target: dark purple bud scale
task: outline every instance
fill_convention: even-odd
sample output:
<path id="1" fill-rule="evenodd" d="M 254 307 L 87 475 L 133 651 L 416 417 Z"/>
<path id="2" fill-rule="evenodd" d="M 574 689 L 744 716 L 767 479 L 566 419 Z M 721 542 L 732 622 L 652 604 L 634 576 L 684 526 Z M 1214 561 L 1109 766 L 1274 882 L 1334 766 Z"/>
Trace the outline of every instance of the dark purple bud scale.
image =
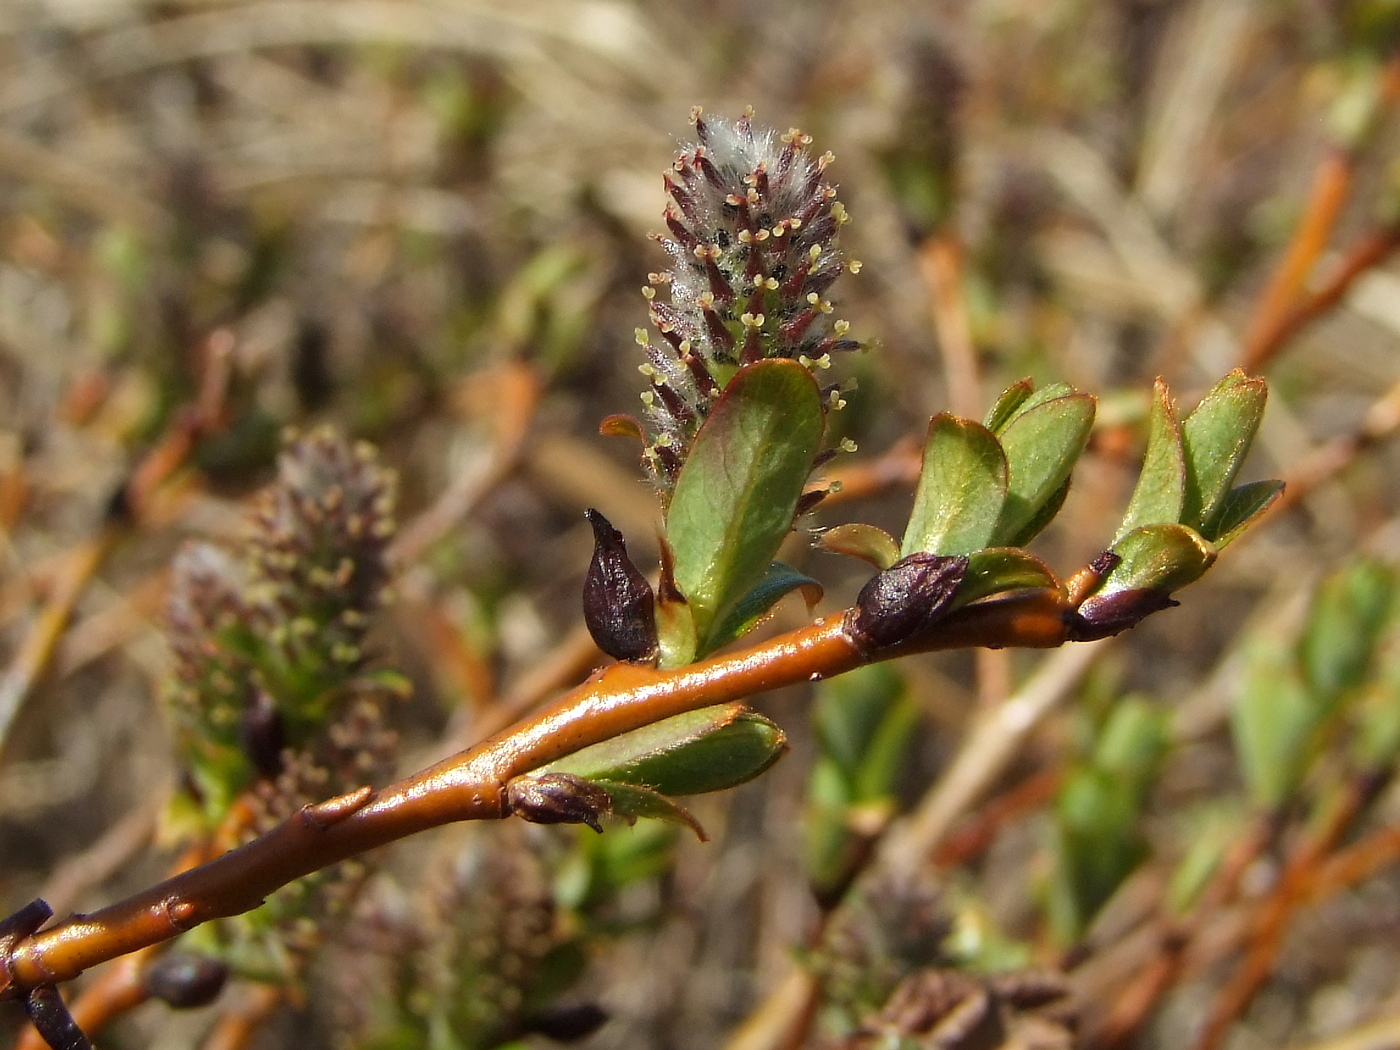
<path id="1" fill-rule="evenodd" d="M 548 824 L 567 823 L 587 825 L 599 834 L 603 831 L 599 817 L 611 810 L 611 796 L 602 788 L 581 777 L 565 773 L 547 773 L 542 775 L 517 777 L 507 784 L 507 802 L 512 813 L 532 823 Z"/>
<path id="2" fill-rule="evenodd" d="M 909 642 L 935 627 L 945 616 L 967 571 L 968 559 L 965 555 L 943 556 L 925 552 L 910 555 L 874 577 L 862 588 L 853 609 L 847 614 L 846 629 L 858 646 L 868 654 Z"/>
<path id="3" fill-rule="evenodd" d="M 24 1005 L 31 1023 L 52 1050 L 91 1050 L 92 1045 L 69 1012 L 57 988 L 51 985 L 31 989 L 25 996 Z"/>
<path id="4" fill-rule="evenodd" d="M 1149 588 L 1116 591 L 1102 596 L 1092 596 L 1082 603 L 1076 612 L 1070 613 L 1069 638 L 1075 641 L 1091 641 L 1112 636 L 1134 627 L 1149 615 L 1178 604 L 1167 592 Z"/>
<path id="5" fill-rule="evenodd" d="M 142 970 L 141 979 L 142 985 L 149 994 L 175 1008 L 187 1009 L 207 1005 L 215 1000 L 223 990 L 229 976 L 229 966 L 222 961 L 185 951 L 172 951 L 159 956 Z"/>
<path id="6" fill-rule="evenodd" d="M 586 627 L 601 650 L 619 660 L 639 661 L 651 658 L 658 648 L 654 615 L 654 595 L 650 585 L 628 556 L 622 534 L 598 511 L 590 509 L 585 513 L 594 531 L 595 548 L 583 589 L 583 604 Z"/>

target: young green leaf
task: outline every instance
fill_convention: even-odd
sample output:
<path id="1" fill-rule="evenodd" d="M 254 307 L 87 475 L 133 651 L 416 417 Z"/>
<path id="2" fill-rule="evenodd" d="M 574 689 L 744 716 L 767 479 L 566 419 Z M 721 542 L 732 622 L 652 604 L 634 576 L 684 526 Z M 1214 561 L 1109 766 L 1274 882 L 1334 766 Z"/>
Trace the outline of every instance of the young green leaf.
<path id="1" fill-rule="evenodd" d="M 601 780 L 590 782 L 610 797 L 610 812 L 632 823 L 639 817 L 653 818 L 689 827 L 701 841 L 708 841 L 708 836 L 694 816 L 686 809 L 665 796 L 649 788 L 633 784 Z"/>
<path id="2" fill-rule="evenodd" d="M 968 567 L 953 604 L 954 609 L 988 596 L 1025 588 L 1059 588 L 1061 583 L 1052 570 L 1042 560 L 1019 548 L 1012 547 L 985 548 L 969 555 Z"/>
<path id="3" fill-rule="evenodd" d="M 1074 394 L 1074 389 L 1067 383 L 1053 383 L 1037 390 L 1031 379 L 1025 379 L 1004 392 L 988 415 L 985 425 L 999 437 L 1011 423 L 1024 413 L 1048 401 Z"/>
<path id="4" fill-rule="evenodd" d="M 821 395 L 809 371 L 793 360 L 766 360 L 744 367 L 733 377 L 700 430 L 678 478 L 667 515 L 666 537 L 674 553 L 674 579 L 688 602 L 701 654 L 713 649 L 714 629 L 729 611 L 760 580 L 791 527 L 799 498 L 821 441 L 823 426 Z"/>
<path id="5" fill-rule="evenodd" d="M 690 795 L 725 789 L 745 782 L 766 770 L 787 749 L 785 734 L 773 723 L 736 702 L 685 713 L 586 748 L 537 771 L 536 775 L 565 772 L 588 780 L 644 786 L 665 795 Z"/>
<path id="6" fill-rule="evenodd" d="M 1305 771 L 1322 710 L 1301 679 L 1288 649 L 1275 643 L 1256 641 L 1246 653 L 1245 681 L 1239 697 L 1231 711 L 1231 727 L 1243 777 L 1253 802 L 1266 812 L 1275 812 L 1290 799 Z"/>
<path id="7" fill-rule="evenodd" d="M 1124 518 L 1114 538 L 1115 543 L 1140 526 L 1159 523 L 1178 523 L 1181 519 L 1186 483 L 1186 472 L 1181 429 L 1163 381 L 1159 377 L 1154 386 L 1148 441 L 1142 470 Z"/>
<path id="8" fill-rule="evenodd" d="M 1017 412 L 1034 391 L 1034 384 L 1031 379 L 1025 378 L 1009 387 L 1001 394 L 983 421 L 985 427 L 995 433 L 999 433 Z"/>
<path id="9" fill-rule="evenodd" d="M 1018 546 L 1028 541 L 1027 526 L 1039 520 L 1038 515 L 1068 480 L 1071 470 L 1087 443 L 1094 416 L 1095 405 L 1092 397 L 1082 394 L 1071 394 L 1051 399 L 1019 412 L 1000 434 L 1008 465 L 1008 491 L 1001 517 L 992 539 L 993 544 Z"/>
<path id="10" fill-rule="evenodd" d="M 1216 556 L 1213 548 L 1189 527 L 1175 524 L 1155 524 L 1137 527 L 1110 548 L 1121 560 L 1107 576 L 1092 600 L 1107 597 L 1117 592 L 1136 590 L 1153 590 L 1168 594 L 1198 579 L 1210 567 Z"/>
<path id="11" fill-rule="evenodd" d="M 893 565 L 900 557 L 899 546 L 896 540 L 885 531 L 875 526 L 861 523 L 851 523 L 833 527 L 818 534 L 816 541 L 818 546 L 830 552 L 860 558 L 883 570 Z"/>
<path id="12" fill-rule="evenodd" d="M 1276 480 L 1265 480 L 1242 485 L 1231 490 L 1222 504 L 1216 520 L 1212 525 L 1213 533 L 1207 537 L 1219 551 L 1229 544 L 1266 511 L 1284 492 L 1284 482 Z"/>
<path id="13" fill-rule="evenodd" d="M 819 582 L 784 563 L 775 561 L 770 564 L 768 570 L 755 586 L 734 605 L 713 633 L 711 648 L 718 648 L 747 633 L 784 597 L 795 590 L 801 590 L 809 612 L 820 600 L 824 590 Z"/>
<path id="14" fill-rule="evenodd" d="M 1331 703 L 1343 692 L 1360 686 L 1368 679 L 1381 631 L 1389 620 L 1395 604 L 1396 576 L 1386 565 L 1362 558 L 1329 577 L 1318 590 L 1298 649 L 1301 667 L 1308 685 L 1321 701 Z"/>
<path id="15" fill-rule="evenodd" d="M 1263 414 L 1268 389 L 1262 379 L 1249 377 L 1237 368 L 1220 381 L 1183 422 L 1182 431 L 1187 481 L 1181 521 L 1209 538 L 1218 534 L 1217 525 L 1234 479 L 1248 451 Z"/>
<path id="16" fill-rule="evenodd" d="M 1007 459 L 995 435 L 983 425 L 942 412 L 930 421 L 920 477 L 915 496 L 913 510 L 903 538 L 901 557 L 918 552 L 961 554 L 983 549 L 991 542 L 1007 496 Z"/>

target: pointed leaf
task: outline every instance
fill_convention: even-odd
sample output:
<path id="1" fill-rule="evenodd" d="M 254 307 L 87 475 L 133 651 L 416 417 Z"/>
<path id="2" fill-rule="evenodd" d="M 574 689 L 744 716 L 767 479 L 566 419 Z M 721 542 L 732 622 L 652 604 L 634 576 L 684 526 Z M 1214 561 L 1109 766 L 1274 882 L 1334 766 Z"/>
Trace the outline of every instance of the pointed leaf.
<path id="1" fill-rule="evenodd" d="M 955 608 L 992 595 L 1025 588 L 1061 588 L 1061 582 L 1045 562 L 1019 547 L 986 548 L 969 555 L 968 568 L 954 603 Z"/>
<path id="2" fill-rule="evenodd" d="M 1090 602 L 1122 591 L 1151 590 L 1168 594 L 1198 579 L 1215 560 L 1215 550 L 1193 530 L 1183 525 L 1155 524 L 1138 527 L 1113 546 L 1112 551 L 1122 560 L 1109 574 Z"/>
<path id="3" fill-rule="evenodd" d="M 1066 383 L 1054 383 L 1036 390 L 1033 385 L 1027 396 L 1016 403 L 1014 409 L 1007 414 L 1003 423 L 997 427 L 988 427 L 1000 436 L 1008 426 L 1023 414 L 1049 401 L 1074 394 L 1074 388 Z"/>
<path id="4" fill-rule="evenodd" d="M 1247 654 L 1243 687 L 1231 713 L 1231 727 L 1244 781 L 1255 804 L 1267 811 L 1275 811 L 1290 799 L 1303 775 L 1319 718 L 1320 707 L 1314 702 L 1293 665 L 1290 655 L 1282 645 L 1256 641 Z"/>
<path id="5" fill-rule="evenodd" d="M 715 630 L 712 644 L 716 649 L 745 634 L 759 623 L 781 599 L 795 590 L 801 590 L 809 612 L 820 600 L 824 592 L 820 583 L 783 562 L 771 562 L 763 578 L 742 598 L 733 606 L 723 621 Z"/>
<path id="6" fill-rule="evenodd" d="M 1064 482 L 1042 505 L 1036 513 L 1015 535 L 1003 538 L 1001 542 L 1009 546 L 1025 546 L 1036 536 L 1058 515 L 1064 504 L 1071 488 L 1072 478 L 1067 478 Z"/>
<path id="7" fill-rule="evenodd" d="M 879 663 L 864 666 L 846 674 L 821 683 L 818 688 L 813 712 L 814 725 L 823 753 L 835 763 L 848 784 L 853 783 L 882 723 L 897 705 L 908 700 L 905 680 L 894 663 Z M 847 793 L 840 796 L 845 801 L 853 801 Z"/>
<path id="8" fill-rule="evenodd" d="M 730 382 L 697 435 L 672 496 L 666 523 L 667 539 L 674 552 L 675 582 L 689 603 L 701 655 L 713 648 L 713 630 L 732 606 L 760 580 L 792 525 L 797 504 L 822 438 L 823 421 L 820 392 L 809 371 L 793 360 L 766 360 L 742 368 Z"/>
<path id="9" fill-rule="evenodd" d="M 818 534 L 816 540 L 819 547 L 834 553 L 860 558 L 883 570 L 894 564 L 900 557 L 898 542 L 888 533 L 876 526 L 859 523 L 850 523 L 828 529 Z"/>
<path id="10" fill-rule="evenodd" d="M 1263 379 L 1249 377 L 1238 368 L 1219 382 L 1185 420 L 1182 427 L 1187 481 L 1181 521 L 1207 536 L 1217 535 L 1217 523 L 1235 477 L 1248 451 L 1263 414 L 1267 393 Z"/>
<path id="11" fill-rule="evenodd" d="M 942 413 L 931 419 L 923 457 L 923 464 L 912 511 L 901 549 L 902 557 L 920 551 L 941 554 L 960 554 L 982 549 L 990 543 L 1007 495 L 1007 459 L 995 435 L 980 424 Z"/>
<path id="12" fill-rule="evenodd" d="M 708 836 L 701 825 L 689 811 L 663 795 L 649 788 L 633 784 L 599 780 L 592 783 L 607 793 L 611 800 L 611 812 L 633 823 L 640 817 L 657 819 L 689 827 L 702 842 L 708 841 Z"/>
<path id="13" fill-rule="evenodd" d="M 1029 378 L 1025 378 L 1004 390 L 984 420 L 984 425 L 994 433 L 999 433 L 1034 391 L 1034 382 Z"/>
<path id="14" fill-rule="evenodd" d="M 774 723 L 746 709 L 741 703 L 729 703 L 679 715 L 584 749 L 538 771 L 569 773 L 592 780 L 645 786 L 666 795 L 688 795 L 726 789 L 758 776 L 780 757 L 787 747 L 785 735 Z"/>
<path id="15" fill-rule="evenodd" d="M 1093 398 L 1083 394 L 1073 394 L 1049 400 L 1021 412 L 1009 423 L 1000 436 L 1008 464 L 1008 492 L 1002 515 L 993 540 L 996 544 L 1019 545 L 1027 526 L 1036 521 L 1039 513 L 1066 482 L 1075 463 L 1086 445 L 1094 417 L 1095 405 Z"/>
<path id="16" fill-rule="evenodd" d="M 1207 536 L 1218 550 L 1223 549 L 1264 513 L 1284 493 L 1284 482 L 1276 480 L 1264 480 L 1233 488 L 1222 505 L 1213 526 L 1213 535 Z"/>
<path id="17" fill-rule="evenodd" d="M 1149 434 L 1143 467 L 1123 521 L 1114 538 L 1115 543 L 1137 527 L 1151 524 L 1180 522 L 1186 483 L 1185 461 L 1180 427 L 1163 381 L 1159 378 L 1155 383 L 1149 425 Z"/>

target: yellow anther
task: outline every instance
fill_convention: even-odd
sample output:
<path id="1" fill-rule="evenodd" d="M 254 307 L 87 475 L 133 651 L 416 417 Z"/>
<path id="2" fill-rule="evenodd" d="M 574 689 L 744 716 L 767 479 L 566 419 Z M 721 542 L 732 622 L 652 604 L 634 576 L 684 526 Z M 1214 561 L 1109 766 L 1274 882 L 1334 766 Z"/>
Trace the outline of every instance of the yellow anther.
<path id="1" fill-rule="evenodd" d="M 653 300 L 656 293 L 656 289 L 649 285 L 647 285 L 642 287 L 641 291 L 644 298 L 649 301 Z"/>
<path id="2" fill-rule="evenodd" d="M 847 270 L 853 274 L 857 274 L 861 271 L 863 264 L 861 260 L 852 260 L 847 263 Z"/>
<path id="3" fill-rule="evenodd" d="M 833 323 L 833 333 L 838 337 L 842 337 L 849 331 L 850 327 L 849 321 L 840 318 Z"/>
<path id="4" fill-rule="evenodd" d="M 848 437 L 843 437 L 839 446 L 842 452 L 853 453 L 858 450 L 858 446 L 855 441 Z"/>
<path id="5" fill-rule="evenodd" d="M 634 337 L 636 342 L 639 346 L 646 347 L 650 345 L 649 333 L 643 328 L 639 327 L 634 329 Z"/>

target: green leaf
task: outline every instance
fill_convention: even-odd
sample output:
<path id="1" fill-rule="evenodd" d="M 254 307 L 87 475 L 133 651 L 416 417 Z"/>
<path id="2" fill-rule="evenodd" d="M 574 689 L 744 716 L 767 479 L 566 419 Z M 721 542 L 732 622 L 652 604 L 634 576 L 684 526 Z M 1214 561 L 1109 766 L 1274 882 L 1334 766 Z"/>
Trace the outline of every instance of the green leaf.
<path id="1" fill-rule="evenodd" d="M 654 609 L 658 642 L 658 665 L 663 668 L 672 668 L 687 665 L 696 659 L 697 641 L 695 627 L 689 604 L 658 594 Z"/>
<path id="2" fill-rule="evenodd" d="M 923 551 L 938 554 L 962 554 L 982 549 L 990 544 L 1007 495 L 1007 459 L 994 433 L 980 424 L 941 412 L 930 421 L 914 506 L 901 546 L 901 556 Z"/>
<path id="3" fill-rule="evenodd" d="M 687 810 L 655 790 L 638 785 L 602 780 L 592 782 L 608 793 L 612 803 L 611 812 L 631 822 L 642 816 L 690 827 L 701 841 L 708 841 L 708 836 L 693 815 Z"/>
<path id="4" fill-rule="evenodd" d="M 1181 521 L 1206 536 L 1217 535 L 1217 523 L 1235 477 L 1248 451 L 1263 414 L 1268 389 L 1262 379 L 1248 377 L 1242 370 L 1236 369 L 1219 382 L 1184 421 L 1182 428 L 1187 483 Z"/>
<path id="5" fill-rule="evenodd" d="M 1007 426 L 1024 413 L 1048 401 L 1073 394 L 1074 390 L 1069 384 L 1063 383 L 1050 384 L 1037 390 L 1031 380 L 1026 379 L 1005 391 L 988 417 L 987 427 L 999 436 L 1004 432 Z"/>
<path id="6" fill-rule="evenodd" d="M 1031 379 L 1026 378 L 1009 387 L 1000 395 L 992 408 L 984 419 L 984 426 L 996 434 L 1000 432 L 1034 391 L 1034 384 Z"/>
<path id="7" fill-rule="evenodd" d="M 906 696 L 903 675 L 890 663 L 878 663 L 865 666 L 821 684 L 818 688 L 813 711 L 813 720 L 823 752 L 832 759 L 853 785 L 865 755 L 879 731 L 879 726 L 889 713 Z"/>
<path id="8" fill-rule="evenodd" d="M 1169 881 L 1166 896 L 1167 906 L 1174 915 L 1185 915 L 1205 890 L 1231 845 L 1241 834 L 1239 814 L 1219 808 L 1213 808 L 1198 816 L 1184 838 L 1188 844 L 1186 854 L 1178 864 Z"/>
<path id="9" fill-rule="evenodd" d="M 1131 590 L 1151 590 L 1170 593 L 1197 580 L 1212 564 L 1216 555 L 1213 547 L 1193 530 L 1183 525 L 1167 524 L 1139 526 L 1110 548 L 1122 560 L 1107 576 L 1095 597 Z"/>
<path id="10" fill-rule="evenodd" d="M 1304 684 L 1286 648 L 1273 642 L 1255 642 L 1247 652 L 1244 684 L 1231 711 L 1231 726 L 1243 778 L 1253 802 L 1266 811 L 1276 811 L 1291 797 L 1305 772 L 1321 710 Z"/>
<path id="11" fill-rule="evenodd" d="M 1071 470 L 1087 443 L 1094 416 L 1095 405 L 1092 397 L 1081 393 L 1054 398 L 1018 413 L 1000 435 L 1008 465 L 1008 494 L 993 540 L 997 545 L 1020 545 L 1031 537 L 1025 535 L 1028 526 L 1039 520 L 1039 514 L 1068 480 Z"/>
<path id="12" fill-rule="evenodd" d="M 861 523 L 851 523 L 833 527 L 818 534 L 817 543 L 822 549 L 835 553 L 860 558 L 883 570 L 888 568 L 900 559 L 899 545 L 890 534 L 875 526 Z"/>
<path id="13" fill-rule="evenodd" d="M 1052 570 L 1040 559 L 1020 548 L 1012 547 L 999 547 L 980 550 L 969 555 L 969 565 L 953 605 L 954 609 L 991 595 L 1026 588 L 1059 588 L 1061 583 Z"/>
<path id="14" fill-rule="evenodd" d="M 754 778 L 774 763 L 787 748 L 786 737 L 774 723 L 748 710 L 742 703 L 733 702 L 675 716 L 579 751 L 535 772 L 540 773 L 570 773 L 589 780 L 644 786 L 665 795 L 690 795 L 725 789 Z"/>
<path id="15" fill-rule="evenodd" d="M 766 360 L 744 367 L 733 377 L 700 430 L 675 485 L 667 517 L 666 537 L 674 553 L 675 582 L 690 604 L 700 656 L 713 649 L 713 631 L 732 606 L 760 580 L 792 525 L 796 507 L 820 444 L 824 424 L 820 393 L 809 371 L 793 360 Z"/>
<path id="16" fill-rule="evenodd" d="M 1223 502 L 1216 520 L 1213 525 L 1213 534 L 1205 537 L 1211 540 L 1217 550 L 1221 550 L 1235 539 L 1282 495 L 1285 487 L 1283 481 L 1268 480 L 1250 483 L 1233 489 Z"/>
<path id="17" fill-rule="evenodd" d="M 717 648 L 747 633 L 784 597 L 795 590 L 801 590 L 809 612 L 822 597 L 823 589 L 820 583 L 782 562 L 771 563 L 763 578 L 742 598 L 734 605 L 714 633 L 712 645 Z"/>
<path id="18" fill-rule="evenodd" d="M 1327 579 L 1318 590 L 1299 647 L 1300 663 L 1309 687 L 1322 699 L 1330 701 L 1343 691 L 1361 686 L 1368 677 L 1380 632 L 1387 622 L 1395 601 L 1395 577 L 1389 568 L 1375 561 L 1363 559 L 1355 562 Z"/>
<path id="19" fill-rule="evenodd" d="M 1181 519 L 1186 484 L 1184 455 L 1181 430 L 1163 381 L 1159 377 L 1154 386 L 1148 441 L 1143 467 L 1123 521 L 1114 539 L 1115 543 L 1137 527 L 1159 523 L 1178 523 Z"/>
<path id="20" fill-rule="evenodd" d="M 919 720 L 919 709 L 907 696 L 901 695 L 889 708 L 879 722 L 864 751 L 855 777 L 853 802 L 866 804 L 888 800 L 894 794 L 905 765 L 911 741 Z"/>

